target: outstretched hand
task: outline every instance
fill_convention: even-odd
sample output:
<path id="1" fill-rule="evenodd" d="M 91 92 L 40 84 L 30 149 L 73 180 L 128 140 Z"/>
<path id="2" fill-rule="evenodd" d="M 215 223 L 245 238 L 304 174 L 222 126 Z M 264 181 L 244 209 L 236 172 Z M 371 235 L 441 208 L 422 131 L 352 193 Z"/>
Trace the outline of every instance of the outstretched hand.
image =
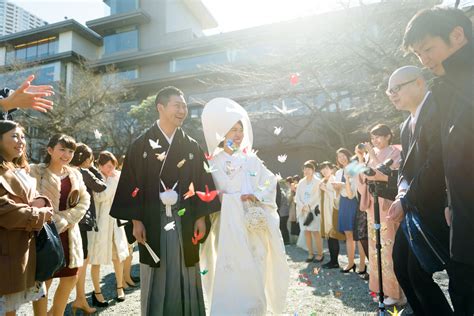
<path id="1" fill-rule="evenodd" d="M 53 101 L 44 98 L 54 95 L 53 87 L 48 85 L 32 85 L 31 82 L 35 79 L 35 75 L 30 75 L 22 84 L 19 88 L 14 91 L 11 95 L 6 98 L 2 100 L 1 105 L 4 111 L 8 111 L 14 109 L 14 108 L 31 109 L 44 113 L 52 109 Z"/>

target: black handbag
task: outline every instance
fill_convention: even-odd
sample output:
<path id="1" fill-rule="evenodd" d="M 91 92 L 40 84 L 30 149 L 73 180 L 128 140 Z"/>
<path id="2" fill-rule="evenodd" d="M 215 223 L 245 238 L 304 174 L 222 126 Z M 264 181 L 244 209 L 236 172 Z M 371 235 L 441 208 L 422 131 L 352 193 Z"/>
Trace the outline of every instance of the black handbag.
<path id="1" fill-rule="evenodd" d="M 43 225 L 43 227 L 38 234 L 36 238 L 36 272 L 35 276 L 37 281 L 45 281 L 52 278 L 55 273 L 65 266 L 65 257 L 60 237 L 53 222 L 48 222 Z"/>
<path id="2" fill-rule="evenodd" d="M 401 227 L 408 241 L 410 247 L 419 262 L 421 266 L 426 272 L 431 273 L 444 270 L 450 258 L 449 251 L 426 226 L 423 222 L 416 207 L 412 205 L 403 197 L 400 200 L 405 213 L 405 217 L 401 223 Z"/>
<path id="3" fill-rule="evenodd" d="M 313 211 L 313 212 L 309 212 L 304 221 L 303 225 L 306 226 L 310 225 L 314 219 L 314 216 L 318 216 L 320 213 L 319 206 L 317 205 Z M 314 212 L 314 214 L 312 213 Z"/>

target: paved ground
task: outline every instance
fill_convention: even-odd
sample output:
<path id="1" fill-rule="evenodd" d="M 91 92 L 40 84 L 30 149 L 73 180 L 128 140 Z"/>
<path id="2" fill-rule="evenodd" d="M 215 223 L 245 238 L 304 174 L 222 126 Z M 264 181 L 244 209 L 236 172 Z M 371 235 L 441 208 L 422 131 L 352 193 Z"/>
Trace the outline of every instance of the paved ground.
<path id="1" fill-rule="evenodd" d="M 314 274 L 314 267 L 318 268 L 321 264 L 309 263 L 304 262 L 307 255 L 304 251 L 291 245 L 286 247 L 291 273 L 290 284 L 285 315 L 376 315 L 377 304 L 373 302 L 369 293 L 367 281 L 362 280 L 356 273 L 342 274 L 337 269 L 327 270 L 321 269 L 318 274 Z M 116 295 L 115 290 L 115 279 L 112 266 L 101 266 L 102 281 L 102 292 L 106 298 L 111 299 L 111 304 L 108 308 L 99 310 L 97 314 L 108 315 L 140 315 L 140 289 L 127 292 L 126 302 L 118 303 L 113 299 Z M 435 279 L 447 293 L 447 276 L 444 272 L 435 274 Z M 26 304 L 19 310 L 18 315 L 32 315 L 31 304 Z M 133 275 L 138 275 L 138 254 L 135 250 L 134 257 Z M 340 265 L 348 263 L 345 254 L 345 247 L 341 245 Z M 88 271 L 87 294 L 89 301 L 92 288 L 89 272 Z M 72 315 L 69 304 L 65 315 Z M 75 298 L 75 292 L 70 295 L 70 302 Z M 52 287 L 53 293 L 57 285 L 55 280 Z M 326 262 L 329 256 L 326 252 Z"/>

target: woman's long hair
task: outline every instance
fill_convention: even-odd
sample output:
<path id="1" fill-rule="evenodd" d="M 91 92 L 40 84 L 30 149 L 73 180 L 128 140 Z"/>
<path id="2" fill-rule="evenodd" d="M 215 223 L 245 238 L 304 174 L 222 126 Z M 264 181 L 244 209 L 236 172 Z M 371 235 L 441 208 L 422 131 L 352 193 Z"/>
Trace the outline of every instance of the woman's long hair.
<path id="1" fill-rule="evenodd" d="M 22 155 L 20 157 L 14 158 L 12 162 L 7 162 L 3 156 L 4 154 L 2 145 L 0 145 L 0 164 L 7 168 L 28 168 L 28 162 L 26 154 L 26 143 L 25 148 Z M 20 124 L 13 121 L 6 120 L 2 120 L 0 123 L 0 138 L 3 138 L 4 134 L 16 128 L 20 128 L 24 133 L 24 128 Z"/>
<path id="2" fill-rule="evenodd" d="M 84 162 L 94 157 L 92 149 L 87 145 L 82 143 L 77 143 L 77 145 L 73 158 L 70 163 L 72 165 L 77 167 L 81 166 Z"/>

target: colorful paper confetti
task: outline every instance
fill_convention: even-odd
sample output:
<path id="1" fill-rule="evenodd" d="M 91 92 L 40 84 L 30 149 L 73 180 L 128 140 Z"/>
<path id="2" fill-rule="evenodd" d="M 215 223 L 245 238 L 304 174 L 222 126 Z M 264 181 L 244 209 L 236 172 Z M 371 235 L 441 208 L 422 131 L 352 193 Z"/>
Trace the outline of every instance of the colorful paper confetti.
<path id="1" fill-rule="evenodd" d="M 394 306 L 394 310 L 393 311 L 387 310 L 390 315 L 395 316 L 401 316 L 403 311 L 405 310 L 403 309 L 399 311 L 398 311 L 396 306 Z"/>
<path id="2" fill-rule="evenodd" d="M 255 172 L 249 172 L 249 175 L 253 177 L 254 177 L 258 174 Z"/>
<path id="3" fill-rule="evenodd" d="M 280 135 L 280 132 L 281 134 L 283 128 L 281 127 L 274 127 L 274 133 L 276 136 Z"/>
<path id="4" fill-rule="evenodd" d="M 208 161 L 212 159 L 213 159 L 213 155 L 212 154 L 208 154 L 207 152 L 203 155 L 205 155 L 206 160 L 208 160 Z"/>
<path id="5" fill-rule="evenodd" d="M 174 230 L 175 228 L 175 221 L 173 221 L 169 223 L 164 226 L 165 231 L 167 231 Z"/>
<path id="6" fill-rule="evenodd" d="M 203 166 L 205 171 L 208 173 L 212 173 L 217 171 L 218 170 L 214 168 L 214 166 L 209 164 L 209 166 L 205 163 L 207 162 L 203 162 Z"/>
<path id="7" fill-rule="evenodd" d="M 353 161 L 346 166 L 345 171 L 350 177 L 353 177 L 370 169 L 364 165 L 357 162 L 358 161 Z"/>
<path id="8" fill-rule="evenodd" d="M 217 197 L 218 192 L 217 190 L 209 191 L 208 185 L 205 186 L 206 192 L 196 191 L 197 196 L 203 201 L 208 203 L 215 199 L 216 195 Z"/>
<path id="9" fill-rule="evenodd" d="M 342 296 L 342 292 L 340 291 L 335 291 L 334 295 L 337 299 L 338 298 Z"/>
<path id="10" fill-rule="evenodd" d="M 298 110 L 298 108 L 290 109 L 288 109 L 286 105 L 284 100 L 282 100 L 282 107 L 280 108 L 276 106 L 273 106 L 277 111 L 283 115 L 291 114 L 292 113 Z"/>
<path id="11" fill-rule="evenodd" d="M 132 191 L 131 195 L 134 199 L 136 197 L 139 191 L 139 187 L 138 189 L 137 187 Z"/>
<path id="12" fill-rule="evenodd" d="M 155 154 L 157 159 L 160 161 L 163 161 L 166 157 L 166 152 L 161 152 L 163 153 L 157 153 Z"/>
<path id="13" fill-rule="evenodd" d="M 159 145 L 159 139 L 158 139 L 155 141 L 154 141 L 151 139 L 149 139 L 149 143 L 152 149 L 158 149 L 162 147 L 163 146 Z"/>
<path id="14" fill-rule="evenodd" d="M 180 168 L 185 164 L 186 160 L 187 159 L 182 159 L 182 160 L 178 162 L 177 167 L 178 168 Z"/>
<path id="15" fill-rule="evenodd" d="M 94 130 L 94 135 L 97 140 L 100 140 L 102 136 L 102 133 L 97 129 Z"/>
<path id="16" fill-rule="evenodd" d="M 287 154 L 281 154 L 283 155 L 278 155 L 278 157 L 277 158 L 280 163 L 285 163 L 287 159 Z"/>
<path id="17" fill-rule="evenodd" d="M 181 209 L 177 212 L 178 216 L 183 216 L 185 214 L 186 210 L 187 209 L 183 208 Z"/>
<path id="18" fill-rule="evenodd" d="M 299 82 L 299 74 L 297 73 L 295 73 L 290 75 L 290 84 L 294 86 L 298 84 Z"/>
<path id="19" fill-rule="evenodd" d="M 188 192 L 185 193 L 183 197 L 184 197 L 184 201 L 185 200 L 195 195 L 194 185 L 193 182 L 191 182 L 188 189 Z"/>
<path id="20" fill-rule="evenodd" d="M 201 271 L 200 272 L 201 275 L 205 275 L 209 272 L 207 271 L 209 270 L 205 269 Z"/>

